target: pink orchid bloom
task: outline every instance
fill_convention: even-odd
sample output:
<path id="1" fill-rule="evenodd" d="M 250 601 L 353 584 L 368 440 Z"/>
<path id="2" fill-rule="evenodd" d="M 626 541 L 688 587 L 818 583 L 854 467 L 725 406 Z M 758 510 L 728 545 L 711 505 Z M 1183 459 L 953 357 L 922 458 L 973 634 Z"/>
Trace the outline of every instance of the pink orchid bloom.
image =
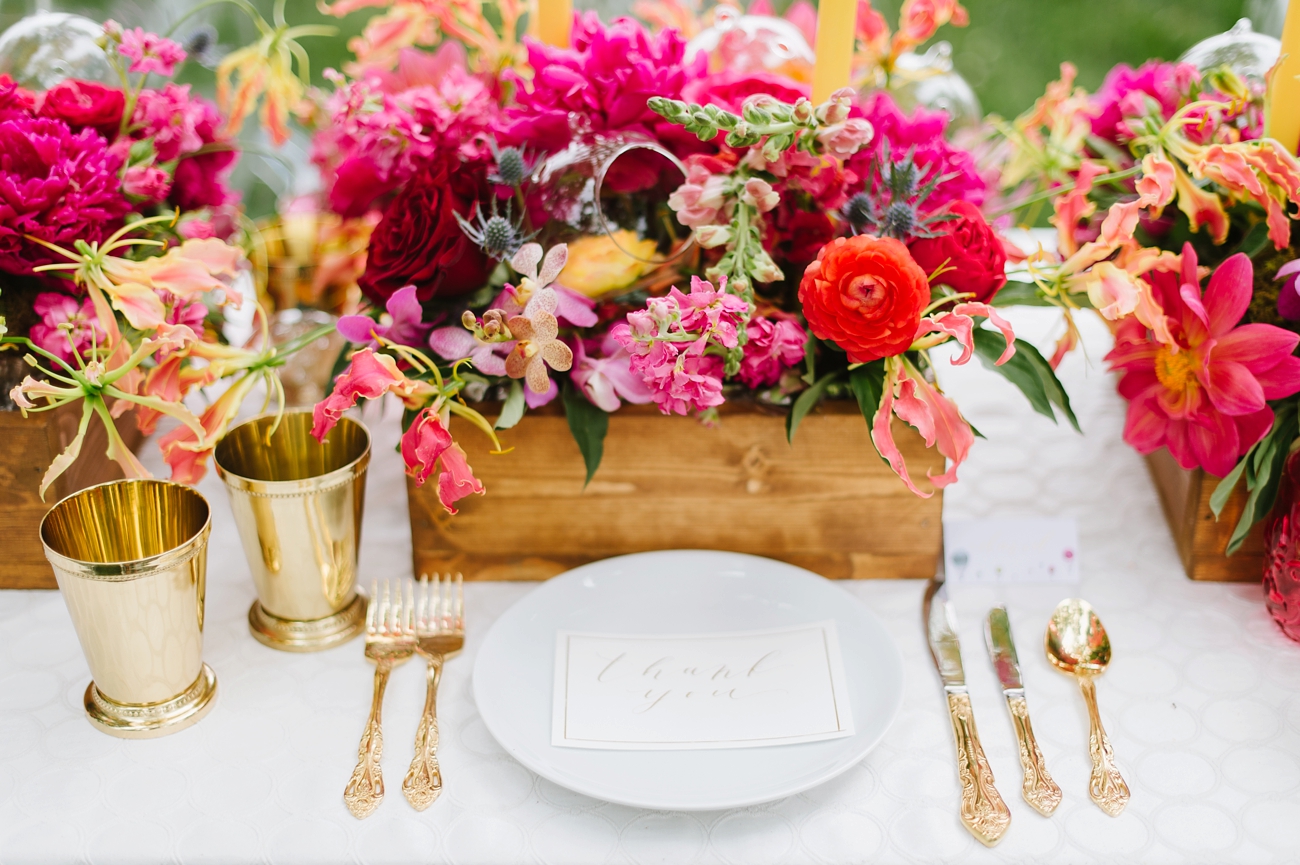
<path id="1" fill-rule="evenodd" d="M 398 368 L 393 357 L 364 348 L 354 354 L 346 370 L 336 379 L 332 393 L 314 407 L 312 435 L 319 441 L 323 439 L 338 421 L 344 411 L 354 406 L 359 398 L 376 399 L 389 391 L 398 396 L 408 408 L 419 409 L 426 398 L 436 392 L 428 383 L 407 378 Z"/>
<path id="2" fill-rule="evenodd" d="M 551 310 L 557 318 L 577 327 L 589 327 L 597 323 L 594 300 L 568 288 L 554 284 L 567 262 L 568 254 L 567 245 L 561 244 L 551 248 L 543 261 L 541 245 L 534 243 L 524 244 L 511 260 L 511 265 L 522 278 L 518 287 L 507 284 L 489 307 L 501 310 L 507 318 L 521 314 L 529 315 L 525 311 L 535 292 L 548 288 L 555 292 L 556 307 Z"/>
<path id="3" fill-rule="evenodd" d="M 365 344 L 372 348 L 378 347 L 377 338 L 401 345 L 418 346 L 423 343 L 433 325 L 422 323 L 423 312 L 415 286 L 406 286 L 393 293 L 386 303 L 387 316 L 378 322 L 368 316 L 360 315 L 341 316 L 336 325 L 337 331 L 352 343 Z"/>
<path id="4" fill-rule="evenodd" d="M 1251 304 L 1253 268 L 1245 254 L 1236 254 L 1221 264 L 1202 293 L 1194 249 L 1188 243 L 1183 250 L 1181 272 L 1153 271 L 1148 278 L 1166 319 L 1171 341 L 1161 341 L 1151 329 L 1133 317 L 1120 322 L 1115 348 L 1106 356 L 1112 368 L 1122 373 L 1118 391 L 1129 400 L 1124 439 L 1140 453 L 1149 454 L 1164 445 L 1184 468 L 1201 467 L 1220 478 L 1231 471 L 1240 457 L 1269 431 L 1274 413 L 1265 401 L 1288 397 L 1300 390 L 1300 359 L 1292 355 L 1300 336 L 1268 324 L 1237 325 Z"/>
<path id="5" fill-rule="evenodd" d="M 456 361 L 469 358 L 475 369 L 486 375 L 498 376 L 506 375 L 505 356 L 513 347 L 513 343 L 481 343 L 468 331 L 461 326 L 447 326 L 435 329 L 429 334 L 428 345 L 437 354 L 445 360 Z"/>
<path id="6" fill-rule="evenodd" d="M 565 372 L 572 367 L 573 351 L 558 336 L 558 322 L 554 313 L 558 304 L 556 292 L 550 288 L 544 288 L 533 293 L 522 313 L 510 318 L 507 324 L 516 341 L 505 361 L 507 375 L 514 379 L 524 378 L 528 389 L 538 395 L 546 394 L 552 386 L 546 367 Z"/>
<path id="7" fill-rule="evenodd" d="M 631 354 L 607 332 L 601 344 L 601 357 L 588 356 L 583 339 L 575 339 L 572 344 L 575 359 L 571 379 L 574 383 L 592 403 L 608 413 L 619 409 L 623 401 L 634 404 L 646 404 L 652 401 L 653 394 L 641 376 L 631 372 Z"/>

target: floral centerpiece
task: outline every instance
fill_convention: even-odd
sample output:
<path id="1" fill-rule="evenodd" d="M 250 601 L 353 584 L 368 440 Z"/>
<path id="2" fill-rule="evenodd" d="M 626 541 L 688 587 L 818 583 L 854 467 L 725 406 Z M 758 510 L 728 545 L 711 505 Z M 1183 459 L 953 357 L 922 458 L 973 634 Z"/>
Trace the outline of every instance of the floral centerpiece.
<path id="1" fill-rule="evenodd" d="M 1071 311 L 1091 307 L 1113 325 L 1117 343 L 1105 360 L 1120 374 L 1119 391 L 1129 402 L 1123 438 L 1144 455 L 1165 447 L 1182 468 L 1202 468 L 1222 480 L 1211 502 L 1217 515 L 1238 483 L 1250 493 L 1227 548 L 1231 554 L 1272 505 L 1285 460 L 1297 438 L 1297 396 L 1300 391 L 1300 306 L 1294 296 L 1292 220 L 1300 203 L 1300 165 L 1284 145 L 1264 135 L 1265 91 L 1225 67 L 1201 71 L 1189 64 L 1152 61 L 1138 69 L 1116 66 L 1095 95 L 1073 85 L 1074 70 L 1068 64 L 1033 109 L 1011 122 L 996 121 L 994 156 L 1006 201 L 999 209 L 1029 218 L 1049 200 L 1058 240 L 1055 254 L 1039 251 L 1028 258 L 1028 281 L 1016 293 L 1064 308 L 1068 327 L 1058 347 L 1058 358 L 1077 341 Z"/>
<path id="2" fill-rule="evenodd" d="M 81 403 L 78 433 L 44 473 L 40 495 L 77 459 L 91 421 L 102 422 L 109 438 L 107 456 L 130 478 L 149 474 L 121 437 L 114 421 L 130 412 L 142 433 L 151 434 L 164 414 L 180 423 L 157 440 L 176 480 L 193 484 L 203 475 L 208 454 L 247 396 L 259 383 L 273 396 L 279 387 L 274 371 L 298 345 L 272 347 L 265 338 L 265 315 L 259 317 L 263 337 L 246 346 L 226 344 L 221 329 L 224 310 L 257 302 L 244 247 L 253 243 L 228 178 L 239 153 L 233 134 L 260 99 L 264 121 L 275 138 L 303 86 L 287 67 L 289 51 L 301 52 L 293 38 L 305 32 L 256 19 L 268 38 L 229 56 L 218 69 L 218 91 L 224 110 L 171 79 L 188 57 L 183 45 L 156 34 L 106 21 L 99 44 L 119 85 L 67 78 L 44 91 L 29 91 L 0 75 L 0 198 L 0 288 L 5 314 L 0 320 L 0 350 L 27 363 L 27 373 L 8 396 L 25 415 Z M 197 416 L 184 403 L 187 394 L 224 380 L 229 386 Z"/>
<path id="3" fill-rule="evenodd" d="M 980 212 L 989 191 L 972 155 L 945 140 L 946 116 L 924 110 L 903 114 L 886 91 L 842 90 L 815 106 L 797 69 L 713 70 L 708 51 L 694 50 L 683 34 L 707 24 L 683 6 L 655 4 L 638 8 L 657 30 L 625 17 L 605 25 L 593 12 L 575 16 L 569 49 L 513 40 L 514 6 L 502 3 L 501 28 L 457 5 L 436 11 L 400 5 L 375 20 L 356 44 L 357 62 L 319 104 L 314 153 L 331 207 L 344 216 L 379 209 L 361 287 L 373 308 L 340 321 L 338 329 L 358 346 L 330 396 L 315 408 L 319 436 L 356 400 L 394 392 L 407 407 L 401 456 L 418 484 L 437 473 L 441 502 L 451 513 L 462 496 L 483 491 L 449 429 L 452 415 L 470 420 L 494 442 L 527 412 L 560 399 L 592 478 L 610 415 L 631 402 L 714 423 L 727 401 L 753 401 L 784 409 L 790 438 L 820 399 L 856 398 L 879 455 L 921 497 L 954 481 L 976 433 L 939 386 L 929 350 L 954 341 L 953 364 L 979 358 L 1025 391 L 1040 411 L 1074 417 L 1049 363 L 1015 335 L 996 310 L 1010 248 Z M 893 41 L 868 3 L 860 17 L 858 77 L 885 76 L 898 53 L 929 38 L 942 23 L 965 21 L 959 4 L 907 2 Z M 911 476 L 893 437 L 893 419 L 913 425 L 950 463 L 927 484 Z M 566 191 L 556 189 L 561 158 L 607 141 L 630 142 Z M 582 229 L 572 212 L 603 214 L 602 181 L 613 196 L 636 200 L 638 220 L 616 230 Z M 665 187 L 646 150 L 681 165 L 676 179 Z M 469 404 L 486 400 L 502 403 L 494 422 Z M 340 2 L 330 8 L 341 14 L 368 3 Z"/>

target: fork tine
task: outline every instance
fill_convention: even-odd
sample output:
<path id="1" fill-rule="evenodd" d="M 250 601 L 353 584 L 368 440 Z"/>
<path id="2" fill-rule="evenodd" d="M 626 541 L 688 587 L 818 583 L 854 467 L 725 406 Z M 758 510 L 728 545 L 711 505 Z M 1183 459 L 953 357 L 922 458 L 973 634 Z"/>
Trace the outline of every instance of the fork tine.
<path id="1" fill-rule="evenodd" d="M 381 583 L 381 599 L 378 616 L 379 624 L 378 629 L 381 634 L 389 634 L 389 624 L 391 613 L 391 597 L 389 580 L 386 577 Z"/>
<path id="2" fill-rule="evenodd" d="M 415 633 L 415 584 L 413 580 L 407 582 L 407 603 L 405 613 L 403 626 L 405 635 L 412 637 Z"/>
<path id="3" fill-rule="evenodd" d="M 366 625 L 367 633 L 372 635 L 376 632 L 376 628 L 378 607 L 378 600 L 376 584 L 372 581 L 372 589 L 370 597 L 367 604 L 366 621 Z"/>
<path id="4" fill-rule="evenodd" d="M 463 617 L 464 613 L 463 576 L 460 572 L 456 572 L 456 591 L 454 621 L 454 629 L 463 631 L 464 627 Z"/>

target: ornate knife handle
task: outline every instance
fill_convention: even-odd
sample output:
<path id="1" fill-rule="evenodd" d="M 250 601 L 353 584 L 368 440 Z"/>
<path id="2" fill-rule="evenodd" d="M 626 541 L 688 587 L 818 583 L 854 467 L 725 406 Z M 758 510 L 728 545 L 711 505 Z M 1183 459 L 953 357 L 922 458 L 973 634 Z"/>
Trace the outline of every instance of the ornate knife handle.
<path id="1" fill-rule="evenodd" d="M 412 807 L 419 811 L 427 809 L 438 797 L 442 790 L 442 781 L 437 755 L 439 732 L 436 715 L 436 697 L 444 660 L 444 655 L 431 655 L 428 660 L 426 671 L 426 699 L 421 720 L 415 737 L 415 753 L 402 785 L 403 793 Z"/>
<path id="2" fill-rule="evenodd" d="M 1062 792 L 1047 770 L 1043 755 L 1036 741 L 1028 715 L 1027 702 L 1023 696 L 1009 694 L 1006 699 L 1019 745 L 1020 760 L 1023 772 L 1022 794 L 1025 800 L 1042 815 L 1050 816 L 1062 801 Z"/>
<path id="3" fill-rule="evenodd" d="M 1089 787 L 1090 797 L 1109 816 L 1120 816 L 1130 797 L 1130 790 L 1115 764 L 1114 753 L 1109 739 L 1103 727 L 1097 706 L 1095 684 L 1091 676 L 1080 675 L 1079 682 L 1088 709 L 1090 725 L 1089 739 L 1092 768 Z"/>
<path id="4" fill-rule="evenodd" d="M 379 659 L 376 667 L 371 711 L 359 745 L 357 764 L 344 792 L 344 800 L 350 812 L 358 819 L 364 819 L 375 811 L 384 797 L 384 786 L 380 762 L 382 755 L 382 700 L 393 664 L 391 659 Z"/>
<path id="5" fill-rule="evenodd" d="M 960 814 L 962 822 L 975 837 L 986 846 L 992 847 L 998 842 L 1009 826 L 1011 816 L 1008 808 L 995 787 L 993 773 L 979 741 L 969 695 L 963 692 L 948 692 L 947 697 L 956 745 L 959 780 L 962 788 Z"/>

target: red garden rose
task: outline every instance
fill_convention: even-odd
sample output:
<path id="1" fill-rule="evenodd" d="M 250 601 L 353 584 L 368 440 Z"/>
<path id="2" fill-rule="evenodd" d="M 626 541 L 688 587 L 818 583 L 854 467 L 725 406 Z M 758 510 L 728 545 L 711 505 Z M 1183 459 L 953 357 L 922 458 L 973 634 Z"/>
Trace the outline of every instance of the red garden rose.
<path id="1" fill-rule="evenodd" d="M 389 204 L 371 238 L 365 272 L 358 282 L 370 301 L 382 306 L 395 291 L 407 285 L 416 285 L 419 299 L 463 294 L 482 286 L 491 272 L 492 262 L 462 231 L 455 218 L 456 213 L 468 216 L 478 189 L 461 165 L 439 160 L 418 173 Z"/>
<path id="2" fill-rule="evenodd" d="M 934 281 L 946 285 L 958 292 L 975 294 L 973 301 L 988 302 L 1006 283 L 1006 253 L 999 239 L 975 206 L 959 199 L 949 205 L 948 212 L 957 215 L 956 219 L 938 223 L 936 229 L 944 233 L 935 237 L 914 239 L 908 246 L 912 256 L 925 273 L 932 274 L 942 266 L 945 270 Z"/>
<path id="3" fill-rule="evenodd" d="M 110 143 L 117 137 L 125 104 L 125 94 L 119 89 L 111 88 L 96 82 L 73 79 L 66 79 L 46 92 L 41 99 L 40 116 L 61 120 L 75 131 L 85 128 L 95 129 Z"/>
<path id="4" fill-rule="evenodd" d="M 902 353 L 914 342 L 922 312 L 931 297 L 926 276 L 901 241 L 860 235 L 847 238 L 838 238 L 823 246 L 816 260 L 807 267 L 799 288 L 799 297 L 807 323 L 816 337 L 832 341 L 846 352 L 851 363 L 864 363 Z"/>

